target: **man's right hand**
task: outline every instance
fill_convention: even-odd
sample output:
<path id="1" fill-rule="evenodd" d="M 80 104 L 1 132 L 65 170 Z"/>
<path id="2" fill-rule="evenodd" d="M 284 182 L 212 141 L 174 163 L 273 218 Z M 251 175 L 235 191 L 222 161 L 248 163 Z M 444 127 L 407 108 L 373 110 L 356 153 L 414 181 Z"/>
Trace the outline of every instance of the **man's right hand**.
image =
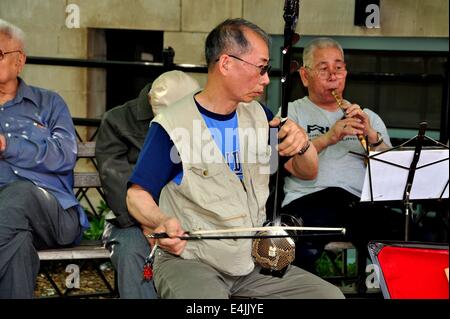
<path id="1" fill-rule="evenodd" d="M 186 245 L 186 240 L 182 240 L 178 238 L 166 238 L 160 239 L 155 240 L 155 239 L 150 240 L 150 244 L 153 246 L 156 242 L 160 248 L 174 255 L 179 255 L 183 252 Z M 170 218 L 166 220 L 154 230 L 154 233 L 167 233 L 169 237 L 184 236 L 185 232 L 182 228 L 180 223 L 178 219 L 174 218 Z"/>
<path id="2" fill-rule="evenodd" d="M 345 136 L 363 134 L 364 132 L 364 126 L 359 118 L 346 118 L 336 122 L 326 134 L 329 142 L 328 145 L 333 145 L 337 143 L 345 137 Z"/>
<path id="3" fill-rule="evenodd" d="M 4 135 L 0 134 L 0 154 L 4 152 L 6 149 L 6 139 Z"/>

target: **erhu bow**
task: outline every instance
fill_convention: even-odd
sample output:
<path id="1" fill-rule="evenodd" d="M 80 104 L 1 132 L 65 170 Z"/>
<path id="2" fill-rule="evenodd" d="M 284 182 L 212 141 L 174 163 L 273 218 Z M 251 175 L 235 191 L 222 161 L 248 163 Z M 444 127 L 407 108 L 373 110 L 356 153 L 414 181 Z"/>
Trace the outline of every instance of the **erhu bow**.
<path id="1" fill-rule="evenodd" d="M 321 234 L 313 233 L 302 233 L 304 232 L 325 231 L 341 233 L 345 235 L 346 229 L 337 227 L 336 228 L 324 227 L 280 226 L 264 226 L 260 227 L 234 228 L 222 229 L 202 230 L 187 232 L 182 236 L 169 237 L 167 233 L 157 233 L 147 234 L 146 237 L 151 239 L 174 238 L 178 238 L 184 240 L 196 240 L 213 239 L 217 240 L 224 239 L 251 239 L 274 238 L 297 237 L 323 236 L 324 235 L 335 236 L 336 233 Z M 224 235 L 216 236 L 219 234 L 224 234 L 248 232 L 265 232 L 267 231 L 276 233 L 271 235 L 228 235 L 222 236 Z M 295 233 L 291 234 L 287 234 L 286 231 L 301 231 L 301 234 Z M 215 233 L 216 235 L 210 235 Z M 279 232 L 280 234 L 275 234 Z"/>

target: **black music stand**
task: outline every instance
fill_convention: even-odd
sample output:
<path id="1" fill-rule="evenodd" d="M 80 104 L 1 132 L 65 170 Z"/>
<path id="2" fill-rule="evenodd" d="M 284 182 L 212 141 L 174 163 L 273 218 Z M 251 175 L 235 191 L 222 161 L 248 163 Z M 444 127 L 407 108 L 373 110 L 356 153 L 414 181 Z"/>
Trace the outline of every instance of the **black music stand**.
<path id="1" fill-rule="evenodd" d="M 355 153 L 366 158 L 368 163 L 367 168 L 366 177 L 361 198 L 361 201 L 367 201 L 371 202 L 380 201 L 402 201 L 405 213 L 405 241 L 409 241 L 409 232 L 411 200 L 428 199 L 437 199 L 448 198 L 449 187 L 448 166 L 449 159 L 448 146 L 425 136 L 427 122 L 421 122 L 418 135 L 398 146 L 381 152 L 373 152 L 369 156 Z M 433 146 L 428 147 L 423 146 L 425 140 L 430 141 Z M 395 170 L 395 167 L 400 169 Z"/>

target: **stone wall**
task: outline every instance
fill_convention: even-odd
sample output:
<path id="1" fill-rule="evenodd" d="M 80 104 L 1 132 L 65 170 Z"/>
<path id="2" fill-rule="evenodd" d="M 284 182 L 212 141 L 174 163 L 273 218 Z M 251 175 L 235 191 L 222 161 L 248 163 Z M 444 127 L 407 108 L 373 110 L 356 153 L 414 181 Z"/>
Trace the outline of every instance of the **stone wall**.
<path id="1" fill-rule="evenodd" d="M 86 58 L 92 56 L 92 45 L 88 30 L 92 28 L 117 28 L 164 31 L 164 47 L 171 46 L 176 50 L 175 63 L 204 64 L 203 45 L 207 33 L 222 20 L 229 17 L 244 17 L 259 25 L 271 34 L 282 34 L 284 22 L 282 17 L 284 0 L 278 0 L 95 0 L 1 0 L 0 5 L 0 17 L 20 26 L 27 34 L 27 54 L 33 56 L 41 56 L 75 58 Z M 301 0 L 300 17 L 297 31 L 303 35 L 324 35 L 382 37 L 448 37 L 449 0 L 381 0 L 381 29 L 370 29 L 353 26 L 354 0 Z M 99 106 L 104 100 L 104 82 L 101 72 L 91 74 L 84 68 L 58 67 L 27 65 L 22 77 L 29 83 L 58 91 L 66 100 L 74 116 L 101 116 L 104 106 Z M 70 4 L 76 4 L 80 10 L 80 28 L 66 28 L 66 7 Z M 205 76 L 194 74 L 201 83 L 205 82 Z"/>

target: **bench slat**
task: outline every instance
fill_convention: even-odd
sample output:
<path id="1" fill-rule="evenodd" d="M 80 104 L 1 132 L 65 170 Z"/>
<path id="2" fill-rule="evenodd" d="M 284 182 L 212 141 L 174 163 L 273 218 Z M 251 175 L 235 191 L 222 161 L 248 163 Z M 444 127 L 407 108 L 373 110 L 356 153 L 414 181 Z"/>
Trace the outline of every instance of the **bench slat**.
<path id="1" fill-rule="evenodd" d="M 78 142 L 78 150 L 77 157 L 80 158 L 95 158 L 95 146 L 96 142 L 94 141 L 90 141 L 92 142 Z"/>
<path id="2" fill-rule="evenodd" d="M 98 172 L 75 172 L 74 175 L 74 187 L 77 188 L 88 188 L 101 187 L 101 183 Z"/>
<path id="3" fill-rule="evenodd" d="M 105 247 L 101 246 L 94 246 L 96 247 L 88 246 L 77 246 L 70 248 L 63 248 L 44 250 L 38 251 L 38 253 L 40 260 L 61 260 L 84 259 L 110 259 L 110 253 Z"/>
<path id="4" fill-rule="evenodd" d="M 344 250 L 353 249 L 355 249 L 354 245 L 350 242 L 330 242 L 325 246 L 324 250 L 328 251 L 337 252 Z"/>

